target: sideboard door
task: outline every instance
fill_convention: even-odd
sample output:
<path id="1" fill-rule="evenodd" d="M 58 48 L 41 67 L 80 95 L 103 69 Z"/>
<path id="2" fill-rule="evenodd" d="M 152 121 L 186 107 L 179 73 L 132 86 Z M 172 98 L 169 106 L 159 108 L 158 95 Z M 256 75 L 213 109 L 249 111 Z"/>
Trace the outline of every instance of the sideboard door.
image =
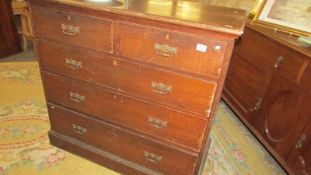
<path id="1" fill-rule="evenodd" d="M 279 154 L 282 157 L 286 160 L 292 148 L 303 129 L 308 119 L 306 115 L 306 110 L 301 110 L 307 108 L 309 104 L 303 94 L 299 88 L 295 83 L 291 82 L 280 76 L 277 75 L 273 77 L 272 82 L 268 90 L 262 105 L 262 107 L 258 114 L 254 117 L 251 123 L 261 134 L 265 139 Z"/>
<path id="2" fill-rule="evenodd" d="M 288 163 L 292 168 L 296 175 L 311 175 L 311 121 L 310 119 L 309 121 L 306 128 L 305 127 L 304 131 L 299 137 L 296 142 L 296 143 L 295 147 L 291 153 L 287 161 Z M 307 116 L 311 119 L 311 115 L 309 115 Z M 310 105 L 311 107 L 311 102 Z"/>

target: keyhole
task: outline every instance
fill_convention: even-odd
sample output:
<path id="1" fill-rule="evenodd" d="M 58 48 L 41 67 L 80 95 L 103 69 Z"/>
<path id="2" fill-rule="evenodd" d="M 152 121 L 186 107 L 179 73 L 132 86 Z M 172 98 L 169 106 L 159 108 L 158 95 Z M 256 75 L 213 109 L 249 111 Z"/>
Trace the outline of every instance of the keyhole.
<path id="1" fill-rule="evenodd" d="M 119 63 L 115 60 L 113 60 L 113 66 L 117 66 L 118 64 Z"/>

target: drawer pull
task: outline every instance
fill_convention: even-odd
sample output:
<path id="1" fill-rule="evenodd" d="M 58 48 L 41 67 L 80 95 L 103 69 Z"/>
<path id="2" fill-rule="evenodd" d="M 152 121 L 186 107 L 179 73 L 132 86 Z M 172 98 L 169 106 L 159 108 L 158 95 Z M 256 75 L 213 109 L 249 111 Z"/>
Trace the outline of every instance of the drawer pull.
<path id="1" fill-rule="evenodd" d="M 155 154 L 147 152 L 148 151 L 144 151 L 144 155 L 145 159 L 154 163 L 158 163 L 160 160 L 161 162 L 162 156 L 155 155 Z"/>
<path id="2" fill-rule="evenodd" d="M 298 156 L 298 158 L 300 162 L 303 167 L 306 167 L 306 164 L 304 158 L 302 156 Z"/>
<path id="3" fill-rule="evenodd" d="M 158 93 L 161 94 L 165 95 L 171 93 L 172 91 L 172 86 L 169 86 L 162 83 L 158 83 L 152 82 L 151 85 L 153 91 Z"/>
<path id="4" fill-rule="evenodd" d="M 306 140 L 307 139 L 305 134 L 304 134 L 300 136 L 295 146 L 296 149 L 299 149 L 303 147 L 304 143 Z"/>
<path id="5" fill-rule="evenodd" d="M 248 110 L 251 112 L 258 111 L 261 107 L 262 102 L 262 98 L 258 98 L 257 101 L 252 109 Z"/>
<path id="6" fill-rule="evenodd" d="M 82 135 L 86 134 L 87 130 L 87 129 L 75 124 L 72 124 L 72 127 L 74 131 L 75 132 L 81 135 Z"/>
<path id="7" fill-rule="evenodd" d="M 167 127 L 167 123 L 169 123 L 167 121 L 163 121 L 154 117 L 150 116 L 148 118 L 148 122 L 153 126 L 157 128 L 163 128 Z"/>
<path id="8" fill-rule="evenodd" d="M 71 25 L 67 25 L 63 24 L 60 26 L 62 26 L 62 30 L 63 34 L 73 36 L 78 35 L 80 31 L 80 28 L 79 27 L 75 27 Z"/>
<path id="9" fill-rule="evenodd" d="M 85 100 L 85 96 L 83 96 L 77 93 L 70 92 L 70 97 L 72 101 L 79 102 L 80 103 L 84 101 Z"/>
<path id="10" fill-rule="evenodd" d="M 155 43 L 154 46 L 154 48 L 156 52 L 156 54 L 161 55 L 167 57 L 175 55 L 177 52 L 177 47 L 173 47 L 166 44 L 161 44 Z"/>
<path id="11" fill-rule="evenodd" d="M 66 64 L 68 67 L 77 70 L 75 69 L 80 69 L 82 67 L 82 63 L 75 60 L 66 58 Z"/>
<path id="12" fill-rule="evenodd" d="M 276 62 L 274 66 L 275 69 L 279 67 L 282 62 L 283 62 L 285 58 L 283 56 L 279 56 L 278 58 L 277 56 Z"/>

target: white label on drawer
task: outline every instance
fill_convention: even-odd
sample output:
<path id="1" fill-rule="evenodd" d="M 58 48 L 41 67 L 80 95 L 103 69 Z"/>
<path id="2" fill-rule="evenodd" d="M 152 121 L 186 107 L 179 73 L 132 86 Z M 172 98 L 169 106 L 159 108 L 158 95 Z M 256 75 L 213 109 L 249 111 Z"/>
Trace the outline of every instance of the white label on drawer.
<path id="1" fill-rule="evenodd" d="M 196 47 L 196 50 L 200 52 L 206 52 L 207 50 L 207 46 L 203 44 L 198 43 Z"/>

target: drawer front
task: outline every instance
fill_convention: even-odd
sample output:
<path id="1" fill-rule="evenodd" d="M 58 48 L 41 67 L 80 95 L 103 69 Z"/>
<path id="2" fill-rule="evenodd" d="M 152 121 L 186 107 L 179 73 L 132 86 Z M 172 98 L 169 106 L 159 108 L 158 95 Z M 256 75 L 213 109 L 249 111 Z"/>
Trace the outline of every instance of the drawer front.
<path id="1" fill-rule="evenodd" d="M 58 73 L 108 86 L 152 101 L 173 107 L 200 114 L 206 115 L 206 113 L 211 107 L 217 85 L 213 82 L 180 75 L 172 72 L 128 62 L 121 59 L 111 58 L 103 56 L 99 56 L 95 54 L 79 48 L 71 48 L 67 46 L 43 40 L 38 40 L 38 46 L 42 67 L 42 68 L 53 72 Z"/>
<path id="2" fill-rule="evenodd" d="M 92 49 L 99 50 L 111 53 L 112 51 L 112 21 L 108 19 L 99 18 L 86 16 L 59 11 L 49 8 L 45 8 L 41 6 L 32 5 L 33 24 L 33 28 L 36 36 L 45 38 L 61 42 L 72 45 L 80 46 Z"/>
<path id="3" fill-rule="evenodd" d="M 226 48 L 226 43 L 224 42 L 214 40 L 203 37 L 195 36 L 188 34 L 169 31 L 157 28 L 153 28 L 139 25 L 121 22 L 117 22 L 115 30 L 115 37 L 118 41 L 116 47 L 116 54 L 122 56 L 150 63 L 152 63 L 168 67 L 181 70 L 214 77 L 219 77 L 219 70 L 222 64 Z"/>
<path id="4" fill-rule="evenodd" d="M 90 50 L 75 47 L 71 47 L 65 44 L 61 44 L 56 42 L 46 40 L 38 39 L 37 42 L 37 48 L 40 60 L 41 68 L 48 71 L 61 74 L 79 79 L 86 80 L 116 88 L 120 87 L 119 86 L 118 73 L 117 67 L 113 65 L 113 61 L 107 59 L 103 59 L 99 55 L 89 51 Z"/>
<path id="5" fill-rule="evenodd" d="M 252 65 L 253 65 L 262 72 L 272 72 L 276 69 L 274 67 L 277 61 L 278 57 L 283 56 L 279 52 L 279 48 L 277 44 L 269 39 L 250 28 L 246 27 L 245 30 L 244 35 L 241 40 L 240 43 L 237 44 L 235 48 L 235 53 L 239 55 L 239 56 L 243 58 Z M 256 44 L 253 43 L 256 41 Z"/>
<path id="6" fill-rule="evenodd" d="M 75 112 L 70 111 L 55 105 L 50 104 L 48 107 L 52 130 L 65 135 L 79 140 L 128 160 L 157 171 L 164 174 L 174 175 L 177 174 L 194 174 L 194 171 L 197 160 L 197 156 L 185 153 L 145 139 L 132 133 L 115 126 L 93 119 Z"/>
<path id="7" fill-rule="evenodd" d="M 264 36 L 250 28 L 246 28 L 241 43 L 237 44 L 235 49 L 235 53 L 246 60 L 248 62 L 255 67 L 261 72 L 274 72 L 277 68 L 281 74 L 286 78 L 293 81 L 296 81 L 298 75 L 300 70 L 303 63 L 303 60 L 301 55 L 285 46 L 276 42 L 269 38 Z M 256 44 L 253 42 L 256 41 Z"/>
<path id="8" fill-rule="evenodd" d="M 64 77 L 47 73 L 43 73 L 47 98 L 48 101 L 65 106 L 70 108 L 96 117 L 135 130 L 142 132 L 151 136 L 165 141 L 171 144 L 175 144 L 187 147 L 198 152 L 202 143 L 207 122 L 206 120 L 193 116 L 187 115 L 183 113 L 154 105 L 140 101 L 111 92 L 107 91 L 102 88 L 93 86 L 86 83 L 81 82 L 64 78 Z"/>

